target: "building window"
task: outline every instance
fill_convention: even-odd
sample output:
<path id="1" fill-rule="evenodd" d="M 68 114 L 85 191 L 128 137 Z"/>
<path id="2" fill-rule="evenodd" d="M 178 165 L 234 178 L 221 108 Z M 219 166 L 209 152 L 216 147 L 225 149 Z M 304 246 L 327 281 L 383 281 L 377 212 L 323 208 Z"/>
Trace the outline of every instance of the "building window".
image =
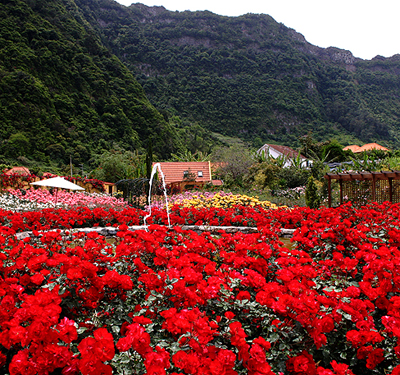
<path id="1" fill-rule="evenodd" d="M 183 177 L 186 178 L 188 177 L 189 173 L 189 171 L 184 171 L 183 173 Z"/>
<path id="2" fill-rule="evenodd" d="M 203 171 L 198 171 L 198 177 L 203 177 Z"/>

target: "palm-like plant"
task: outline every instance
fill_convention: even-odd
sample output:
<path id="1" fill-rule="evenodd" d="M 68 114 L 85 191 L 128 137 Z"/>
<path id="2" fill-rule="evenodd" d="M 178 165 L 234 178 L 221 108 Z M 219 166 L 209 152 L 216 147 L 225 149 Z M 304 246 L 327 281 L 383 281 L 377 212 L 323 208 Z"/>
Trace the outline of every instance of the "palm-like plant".
<path id="1" fill-rule="evenodd" d="M 318 161 L 323 163 L 334 162 L 336 161 L 337 157 L 331 158 L 330 160 L 330 150 L 326 151 L 326 149 L 322 149 L 321 155 L 318 154 L 312 150 L 308 150 L 308 152 L 311 156 L 313 161 Z"/>
<path id="2" fill-rule="evenodd" d="M 297 169 L 301 169 L 303 166 L 303 157 L 302 159 L 301 155 L 299 151 L 297 156 L 292 158 L 291 161 L 292 166 L 296 168 Z"/>
<path id="3" fill-rule="evenodd" d="M 270 153 L 264 150 L 260 151 L 262 152 L 254 152 L 253 151 L 252 156 L 255 161 L 259 163 L 263 163 L 274 164 L 281 168 L 285 165 L 288 159 L 286 155 L 282 154 L 277 157 L 278 158 L 273 158 Z"/>
<path id="4" fill-rule="evenodd" d="M 368 153 L 364 151 L 360 158 L 350 158 L 353 164 L 352 169 L 356 171 L 377 171 L 381 169 L 382 169 L 382 162 L 380 159 L 372 157 Z"/>
<path id="5" fill-rule="evenodd" d="M 331 159 L 330 158 L 330 151 L 325 151 L 327 150 L 323 149 L 321 155 L 318 154 L 312 150 L 308 151 L 309 155 L 311 155 L 312 159 L 312 164 L 311 169 L 313 177 L 319 180 L 323 177 L 323 175 L 329 172 L 329 167 L 326 163 L 333 162 L 337 159 L 336 157 Z M 338 168 L 337 166 L 336 169 Z"/>
<path id="6" fill-rule="evenodd" d="M 388 157 L 382 160 L 381 165 L 382 163 L 382 169 L 387 170 L 400 170 L 400 157 L 398 156 L 390 156 L 392 157 Z"/>
<path id="7" fill-rule="evenodd" d="M 172 154 L 171 157 L 171 161 L 184 162 L 202 162 L 209 161 L 211 157 L 211 155 L 198 151 L 193 154 L 189 149 L 185 151 L 178 154 Z"/>
<path id="8" fill-rule="evenodd" d="M 286 155 L 282 154 L 275 159 L 274 160 L 275 163 L 278 167 L 283 168 L 287 162 L 288 161 L 288 157 Z"/>
<path id="9" fill-rule="evenodd" d="M 272 158 L 271 159 L 271 155 L 265 150 L 261 150 L 261 152 L 257 152 L 255 151 L 251 153 L 252 158 L 258 163 L 262 163 L 265 162 L 270 163 Z"/>

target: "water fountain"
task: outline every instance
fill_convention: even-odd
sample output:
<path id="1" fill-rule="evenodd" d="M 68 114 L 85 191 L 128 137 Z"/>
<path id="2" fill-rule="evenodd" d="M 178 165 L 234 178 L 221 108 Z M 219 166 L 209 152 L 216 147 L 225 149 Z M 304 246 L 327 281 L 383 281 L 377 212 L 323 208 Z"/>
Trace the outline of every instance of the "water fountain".
<path id="1" fill-rule="evenodd" d="M 128 230 L 136 230 L 145 229 L 148 233 L 148 225 L 146 222 L 148 218 L 152 216 L 151 196 L 153 180 L 158 168 L 161 176 L 163 189 L 165 198 L 165 202 L 168 221 L 168 228 L 171 229 L 170 214 L 166 185 L 165 181 L 165 177 L 162 171 L 160 162 L 153 165 L 153 166 L 149 182 L 149 189 L 148 202 L 149 212 L 143 219 L 143 225 L 130 226 Z M 188 230 L 193 230 L 199 233 L 201 233 L 205 231 L 218 234 L 221 229 L 227 233 L 234 233 L 238 231 L 245 233 L 253 233 L 258 232 L 258 228 L 252 227 L 215 226 L 203 225 L 183 225 L 181 229 Z M 94 231 L 106 237 L 115 237 L 119 229 L 111 227 L 94 227 L 92 228 L 80 228 L 75 231 L 88 233 Z M 281 236 L 286 237 L 290 237 L 293 235 L 294 229 L 281 229 Z M 32 235 L 32 231 L 17 233 L 17 239 L 23 239 Z M 71 230 L 66 230 L 67 232 L 71 232 Z"/>
<path id="2" fill-rule="evenodd" d="M 146 222 L 146 221 L 150 216 L 151 218 L 152 211 L 151 202 L 151 198 L 152 184 L 154 176 L 158 168 L 159 171 L 162 179 L 163 189 L 166 203 L 166 207 L 168 222 L 168 227 L 171 228 L 170 217 L 168 201 L 167 191 L 166 187 L 164 174 L 163 174 L 160 163 L 157 163 L 153 166 L 149 183 L 149 191 L 148 200 L 149 214 L 145 216 L 143 220 L 146 231 L 148 231 L 148 226 Z"/>

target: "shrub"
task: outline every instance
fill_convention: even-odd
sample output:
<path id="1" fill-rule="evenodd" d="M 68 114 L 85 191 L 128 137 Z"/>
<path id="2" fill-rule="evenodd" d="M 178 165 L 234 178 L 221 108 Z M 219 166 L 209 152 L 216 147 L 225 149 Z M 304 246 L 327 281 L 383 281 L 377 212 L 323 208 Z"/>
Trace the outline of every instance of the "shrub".
<path id="1" fill-rule="evenodd" d="M 306 201 L 307 206 L 311 208 L 315 209 L 319 208 L 321 202 L 320 197 L 318 193 L 318 189 L 313 177 L 311 176 L 310 176 L 307 183 L 305 195 Z"/>
<path id="2" fill-rule="evenodd" d="M 292 166 L 287 168 L 283 168 L 278 172 L 277 177 L 279 178 L 282 188 L 295 188 L 301 186 L 306 186 L 308 179 L 311 174 L 310 170 L 302 168 L 297 168 Z"/>

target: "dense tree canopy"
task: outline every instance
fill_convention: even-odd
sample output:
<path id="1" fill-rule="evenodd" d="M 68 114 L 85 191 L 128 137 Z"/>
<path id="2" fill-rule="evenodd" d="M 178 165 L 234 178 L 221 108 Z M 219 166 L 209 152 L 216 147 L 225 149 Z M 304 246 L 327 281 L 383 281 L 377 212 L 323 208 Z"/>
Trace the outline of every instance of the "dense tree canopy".
<path id="1" fill-rule="evenodd" d="M 125 7 L 111 0 L 7 0 L 0 3 L 0 156 L 7 158 L 27 157 L 37 160 L 82 163 L 113 149 L 143 152 L 148 139 L 152 137 L 155 157 L 163 159 L 184 152 L 210 152 L 217 142 L 214 133 L 239 137 L 257 147 L 265 143 L 279 143 L 296 147 L 300 146 L 300 137 L 311 131 L 318 142 L 333 137 L 343 144 L 378 141 L 387 146 L 399 146 L 400 106 L 400 59 L 398 55 L 388 59 L 377 57 L 369 62 L 354 58 L 350 52 L 335 48 L 323 49 L 308 44 L 301 35 L 265 15 L 248 14 L 240 17 L 223 17 L 207 12 L 170 12 L 161 7 L 147 7 L 139 3 Z"/>
<path id="2" fill-rule="evenodd" d="M 397 135 L 400 122 L 399 76 L 400 64 L 398 56 L 388 59 L 378 57 L 369 62 L 354 58 L 350 52 L 334 48 L 322 49 L 307 43 L 302 35 L 274 21 L 270 16 L 249 14 L 238 17 L 225 17 L 206 12 L 171 12 L 161 7 L 147 7 L 141 4 L 133 4 L 128 8 L 106 0 L 76 0 L 86 17 L 98 31 L 109 48 L 134 72 L 149 98 L 156 107 L 170 111 L 192 121 L 197 121 L 207 129 L 227 135 L 238 135 L 257 146 L 266 142 L 281 143 L 299 147 L 299 137 L 311 130 L 319 141 L 334 137 L 344 144 L 377 141 L 390 145 L 398 145 L 400 141 Z"/>
<path id="3" fill-rule="evenodd" d="M 182 144 L 176 131 L 150 103 L 132 73 L 112 54 L 103 45 L 99 36 L 84 19 L 73 1 L 50 0 L 33 1 L 12 0 L 0 3 L 0 101 L 1 105 L 0 120 L 0 153 L 7 157 L 30 156 L 43 162 L 50 158 L 62 161 L 69 160 L 71 155 L 75 162 L 87 161 L 91 155 L 118 146 L 128 150 L 140 149 L 149 136 L 153 136 L 156 151 L 160 157 L 168 157 L 171 153 L 182 150 Z"/>

